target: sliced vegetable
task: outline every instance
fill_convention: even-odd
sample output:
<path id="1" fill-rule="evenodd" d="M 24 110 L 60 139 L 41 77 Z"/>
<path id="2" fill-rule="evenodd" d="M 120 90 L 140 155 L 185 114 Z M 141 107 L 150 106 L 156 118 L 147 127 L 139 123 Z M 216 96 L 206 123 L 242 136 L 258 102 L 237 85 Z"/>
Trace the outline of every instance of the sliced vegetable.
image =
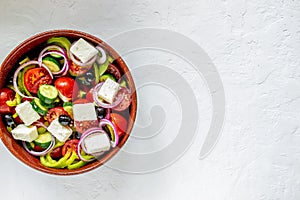
<path id="1" fill-rule="evenodd" d="M 35 145 L 36 145 L 42 148 L 43 149 L 44 149 L 48 148 L 52 141 L 53 136 L 48 132 L 44 132 L 46 133 L 40 134 L 39 135 L 37 139 L 33 141 Z"/>
<path id="2" fill-rule="evenodd" d="M 61 67 L 59 62 L 55 59 L 52 57 L 48 56 L 44 58 L 43 57 L 42 61 L 50 70 L 52 72 L 56 72 L 60 71 L 60 67 Z M 56 55 L 55 53 L 54 55 Z"/>
<path id="3" fill-rule="evenodd" d="M 23 146 L 27 152 L 35 156 L 41 156 L 45 155 L 51 151 L 55 144 L 55 140 L 53 136 L 51 142 L 51 143 L 48 147 L 48 148 L 43 151 L 39 152 L 38 151 L 30 150 L 27 145 L 27 142 L 23 141 L 22 142 Z"/>
<path id="4" fill-rule="evenodd" d="M 34 98 L 31 102 L 31 104 L 34 110 L 39 114 L 43 116 L 45 116 L 47 114 L 48 110 L 48 108 L 42 105 L 40 99 L 36 98 Z"/>
<path id="5" fill-rule="evenodd" d="M 39 88 L 38 92 L 38 96 L 40 99 L 42 101 L 47 104 L 53 104 L 56 99 L 58 95 L 58 91 L 54 86 L 45 84 L 46 85 L 41 85 Z"/>
<path id="6" fill-rule="evenodd" d="M 117 146 L 119 141 L 119 135 L 117 130 L 114 124 L 110 121 L 106 119 L 101 119 L 99 123 L 99 127 L 102 128 L 103 131 L 104 126 L 109 126 L 112 130 L 113 133 L 109 132 L 108 134 L 111 134 L 111 140 L 112 138 L 111 144 L 113 148 Z"/>
<path id="7" fill-rule="evenodd" d="M 34 93 L 36 94 L 40 86 L 44 84 L 51 84 L 52 82 L 52 78 L 48 71 L 44 68 L 38 67 L 40 68 L 32 68 L 25 72 L 24 77 L 24 83 L 26 88 L 29 92 Z"/>

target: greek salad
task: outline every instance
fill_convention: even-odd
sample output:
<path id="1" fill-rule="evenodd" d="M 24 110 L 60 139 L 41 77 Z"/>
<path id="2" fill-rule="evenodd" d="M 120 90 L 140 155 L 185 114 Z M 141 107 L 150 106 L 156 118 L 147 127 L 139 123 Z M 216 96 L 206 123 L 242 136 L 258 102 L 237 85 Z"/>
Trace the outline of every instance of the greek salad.
<path id="1" fill-rule="evenodd" d="M 0 91 L 0 113 L 8 131 L 14 139 L 19 141 L 28 153 L 39 158 L 41 164 L 46 167 L 55 168 L 77 169 L 100 158 L 112 149 L 117 147 L 119 142 L 126 132 L 128 120 L 126 115 L 131 104 L 131 98 L 132 92 L 128 85 L 128 81 L 112 57 L 102 44 L 96 45 L 83 38 L 52 37 L 39 47 L 31 51 L 21 59 L 13 72 L 7 78 L 5 86 Z"/>

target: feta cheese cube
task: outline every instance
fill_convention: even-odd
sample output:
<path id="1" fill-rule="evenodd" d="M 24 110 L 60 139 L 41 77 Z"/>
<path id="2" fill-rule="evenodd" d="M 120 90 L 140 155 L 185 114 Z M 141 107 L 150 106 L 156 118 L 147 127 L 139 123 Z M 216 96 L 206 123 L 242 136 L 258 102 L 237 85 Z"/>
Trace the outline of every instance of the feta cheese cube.
<path id="1" fill-rule="evenodd" d="M 95 133 L 88 136 L 87 136 L 83 142 L 83 144 L 87 152 L 85 153 L 91 154 L 98 153 L 104 151 L 108 151 L 110 148 L 110 140 L 107 134 L 102 133 L 98 132 L 100 133 Z"/>
<path id="2" fill-rule="evenodd" d="M 99 97 L 108 102 L 108 103 L 112 103 L 113 102 L 115 97 L 118 92 L 119 88 L 120 85 L 116 82 L 108 78 L 103 84 L 100 89 L 98 93 L 98 97 Z"/>
<path id="3" fill-rule="evenodd" d="M 74 43 L 75 44 L 71 46 L 70 51 L 73 55 L 77 57 L 82 63 L 86 63 L 87 62 L 96 55 L 97 55 L 98 51 L 96 48 L 86 41 L 84 39 L 80 38 L 79 40 Z"/>
<path id="4" fill-rule="evenodd" d="M 31 142 L 36 139 L 37 139 L 38 135 L 37 127 L 36 126 L 32 126 L 28 127 L 27 126 L 23 124 L 19 124 L 18 126 L 11 131 L 12 135 L 14 139 L 19 140 L 30 142 Z"/>
<path id="5" fill-rule="evenodd" d="M 65 142 L 71 135 L 72 133 L 72 129 L 70 127 L 61 125 L 58 120 L 59 119 L 54 119 L 56 120 L 53 120 L 47 129 L 51 134 L 61 142 Z"/>
<path id="6" fill-rule="evenodd" d="M 95 109 L 95 107 L 93 103 L 86 103 L 84 104 L 75 104 L 73 105 L 73 109 L 74 121 L 93 121 L 97 120 L 97 115 Z"/>
<path id="7" fill-rule="evenodd" d="M 24 123 L 27 126 L 31 125 L 34 122 L 40 119 L 40 117 L 38 113 L 33 109 L 31 103 L 30 105 L 29 101 L 26 101 L 16 106 L 15 111 L 16 109 L 16 112 L 20 118 Z"/>

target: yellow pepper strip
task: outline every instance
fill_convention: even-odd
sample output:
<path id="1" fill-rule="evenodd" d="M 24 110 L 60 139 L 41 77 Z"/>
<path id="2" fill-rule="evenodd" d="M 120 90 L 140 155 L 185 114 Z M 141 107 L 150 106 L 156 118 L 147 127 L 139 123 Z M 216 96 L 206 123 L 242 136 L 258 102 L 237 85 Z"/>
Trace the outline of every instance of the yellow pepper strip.
<path id="1" fill-rule="evenodd" d="M 79 161 L 74 163 L 70 165 L 68 165 L 68 169 L 70 170 L 79 168 L 85 165 L 87 163 L 81 160 Z"/>
<path id="2" fill-rule="evenodd" d="M 62 158 L 57 161 L 53 160 L 50 155 L 50 153 L 47 154 L 45 159 L 45 156 L 40 156 L 40 160 L 41 164 L 42 164 L 47 167 L 58 168 L 64 168 L 66 166 L 66 162 L 70 156 L 71 155 L 71 151 L 67 151 L 67 153 Z"/>

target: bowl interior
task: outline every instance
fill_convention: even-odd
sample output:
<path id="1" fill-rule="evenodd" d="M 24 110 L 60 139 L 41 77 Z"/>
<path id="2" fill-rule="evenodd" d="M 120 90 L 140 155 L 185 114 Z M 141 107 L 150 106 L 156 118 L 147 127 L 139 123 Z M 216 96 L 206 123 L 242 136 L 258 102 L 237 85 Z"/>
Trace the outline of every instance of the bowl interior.
<path id="1" fill-rule="evenodd" d="M 87 33 L 82 32 L 73 30 L 53 30 L 38 34 L 26 40 L 16 47 L 6 58 L 3 62 L 0 69 L 0 89 L 5 85 L 5 80 L 9 73 L 14 70 L 21 58 L 31 51 L 47 41 L 50 38 L 56 36 L 62 36 L 67 37 L 71 39 L 76 39 L 83 38 L 88 41 L 94 44 L 102 44 L 102 45 L 114 59 L 115 64 L 117 65 L 120 70 L 121 74 L 125 76 L 128 81 L 129 88 L 133 91 L 132 98 L 132 103 L 129 109 L 128 116 L 128 124 L 126 133 L 121 139 L 117 147 L 108 152 L 105 156 L 100 159 L 86 165 L 80 168 L 72 170 L 64 169 L 47 168 L 41 164 L 38 158 L 33 156 L 26 152 L 20 142 L 14 139 L 11 135 L 7 130 L 2 120 L 0 120 L 0 136 L 4 144 L 14 156 L 27 165 L 39 171 L 51 174 L 58 175 L 69 175 L 78 174 L 89 171 L 96 168 L 100 166 L 107 161 L 117 153 L 120 148 L 124 145 L 128 138 L 132 129 L 136 116 L 137 102 L 135 86 L 132 77 L 126 64 L 114 49 L 100 39 L 94 36 Z"/>

